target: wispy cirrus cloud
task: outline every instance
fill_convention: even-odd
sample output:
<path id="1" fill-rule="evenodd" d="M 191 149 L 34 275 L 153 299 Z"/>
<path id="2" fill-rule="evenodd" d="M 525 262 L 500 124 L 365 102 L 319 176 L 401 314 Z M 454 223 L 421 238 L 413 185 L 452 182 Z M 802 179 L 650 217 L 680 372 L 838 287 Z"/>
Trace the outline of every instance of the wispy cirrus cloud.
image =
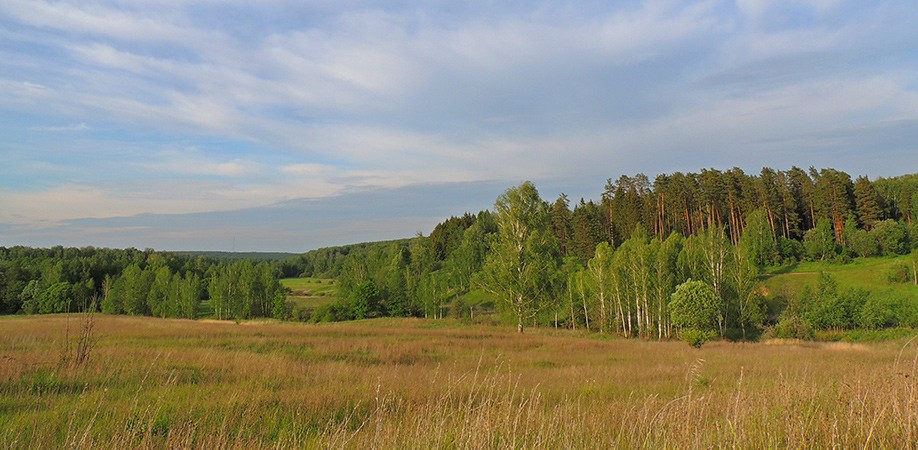
<path id="1" fill-rule="evenodd" d="M 86 123 L 79 123 L 77 124 L 64 125 L 54 126 L 33 126 L 29 128 L 30 131 L 41 132 L 73 132 L 86 131 L 91 129 Z"/>

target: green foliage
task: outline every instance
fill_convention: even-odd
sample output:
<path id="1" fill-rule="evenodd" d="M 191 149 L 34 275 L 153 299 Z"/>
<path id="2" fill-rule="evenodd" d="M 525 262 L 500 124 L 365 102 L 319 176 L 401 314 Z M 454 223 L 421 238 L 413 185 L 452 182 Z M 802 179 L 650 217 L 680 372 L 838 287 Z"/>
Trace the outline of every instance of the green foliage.
<path id="1" fill-rule="evenodd" d="M 377 317 L 386 314 L 381 303 L 382 297 L 380 292 L 376 286 L 372 281 L 367 281 L 358 285 L 351 297 L 350 303 L 353 314 L 356 319 L 363 319 Z"/>
<path id="2" fill-rule="evenodd" d="M 69 311 L 73 292 L 70 283 L 64 282 L 57 282 L 45 289 L 41 294 L 38 301 L 38 313 L 42 314 L 49 313 L 57 313 Z"/>
<path id="3" fill-rule="evenodd" d="M 810 340 L 816 336 L 808 323 L 796 315 L 792 315 L 783 319 L 775 325 L 774 330 L 775 337 L 783 339 L 793 339 Z"/>
<path id="4" fill-rule="evenodd" d="M 801 260 L 805 254 L 805 249 L 802 243 L 798 240 L 782 237 L 780 240 L 780 254 L 784 262 L 795 262 Z"/>
<path id="5" fill-rule="evenodd" d="M 550 232 L 547 207 L 530 181 L 509 189 L 496 200 L 495 209 L 498 231 L 490 245 L 491 251 L 483 266 L 481 282 L 485 288 L 501 298 L 501 303 L 516 318 L 518 331 L 523 332 L 523 322 L 535 315 L 540 306 L 550 292 L 558 274 L 559 256 L 557 242 Z"/>
<path id="6" fill-rule="evenodd" d="M 848 234 L 848 246 L 857 256 L 866 257 L 873 257 L 880 254 L 880 246 L 875 236 L 865 230 L 855 230 Z"/>
<path id="7" fill-rule="evenodd" d="M 829 257 L 834 256 L 837 252 L 836 243 L 831 223 L 828 219 L 820 219 L 817 223 L 816 227 L 806 232 L 804 236 L 804 246 L 807 257 L 813 260 L 824 260 Z"/>
<path id="8" fill-rule="evenodd" d="M 687 328 L 679 331 L 679 337 L 684 341 L 693 347 L 700 348 L 708 341 L 716 337 L 716 333 L 712 330 L 705 331 L 692 328 Z"/>
<path id="9" fill-rule="evenodd" d="M 715 331 L 721 317 L 721 302 L 710 285 L 702 281 L 689 280 L 677 286 L 669 306 L 672 324 L 677 327 L 705 331 Z"/>
<path id="10" fill-rule="evenodd" d="M 890 219 L 881 221 L 875 223 L 871 232 L 879 244 L 881 251 L 886 255 L 900 255 L 908 253 L 910 248 L 908 240 L 908 230 L 905 224 Z"/>
<path id="11" fill-rule="evenodd" d="M 42 291 L 40 281 L 35 279 L 28 281 L 28 283 L 19 294 L 20 301 L 22 305 L 23 312 L 27 314 L 34 314 L 38 312 L 39 308 L 38 302 Z"/>
<path id="12" fill-rule="evenodd" d="M 772 230 L 769 224 L 764 210 L 758 209 L 748 215 L 746 219 L 746 224 L 741 237 L 739 245 L 743 247 L 744 253 L 751 263 L 752 263 L 761 270 L 765 267 L 775 262 L 777 254 L 777 248 Z"/>
<path id="13" fill-rule="evenodd" d="M 908 265 L 904 263 L 898 263 L 893 265 L 888 269 L 887 274 L 887 280 L 891 283 L 906 283 L 911 281 L 911 275 L 910 270 Z"/>
<path id="14" fill-rule="evenodd" d="M 291 317 L 292 307 L 287 301 L 285 292 L 281 289 L 276 289 L 272 298 L 272 315 L 275 319 L 282 320 L 286 320 Z"/>

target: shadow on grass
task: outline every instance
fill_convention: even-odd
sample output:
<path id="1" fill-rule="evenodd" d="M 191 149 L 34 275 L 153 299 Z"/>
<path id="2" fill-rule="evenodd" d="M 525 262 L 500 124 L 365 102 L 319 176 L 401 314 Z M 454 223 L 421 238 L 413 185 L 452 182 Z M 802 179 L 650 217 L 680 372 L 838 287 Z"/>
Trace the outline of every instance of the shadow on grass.
<path id="1" fill-rule="evenodd" d="M 799 262 L 795 261 L 795 262 L 788 264 L 783 265 L 769 270 L 767 273 L 763 274 L 762 278 L 767 279 L 777 275 L 787 274 L 795 271 L 799 265 Z"/>

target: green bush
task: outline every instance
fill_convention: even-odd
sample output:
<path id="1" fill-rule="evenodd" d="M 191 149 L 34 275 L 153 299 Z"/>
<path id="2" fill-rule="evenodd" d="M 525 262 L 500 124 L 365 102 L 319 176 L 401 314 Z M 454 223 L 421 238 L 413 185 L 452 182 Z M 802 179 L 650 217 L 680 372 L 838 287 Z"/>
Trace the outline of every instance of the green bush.
<path id="1" fill-rule="evenodd" d="M 783 339 L 796 339 L 809 340 L 813 339 L 814 335 L 813 331 L 807 322 L 795 316 L 791 316 L 780 321 L 774 328 L 774 333 L 775 337 Z"/>
<path id="2" fill-rule="evenodd" d="M 857 230 L 848 236 L 848 244 L 851 250 L 857 255 L 863 257 L 873 257 L 880 254 L 880 250 L 879 243 L 874 235 L 864 230 Z"/>
<path id="3" fill-rule="evenodd" d="M 782 237 L 781 236 L 780 249 L 782 259 L 786 262 L 790 262 L 799 261 L 804 258 L 805 250 L 803 245 L 799 240 Z"/>
<path id="4" fill-rule="evenodd" d="M 911 281 L 910 273 L 908 266 L 902 263 L 899 263 L 889 268 L 887 272 L 887 280 L 891 283 L 906 283 Z"/>
<path id="5" fill-rule="evenodd" d="M 881 221 L 875 223 L 871 233 L 877 240 L 882 250 L 885 255 L 899 255 L 908 253 L 910 249 L 908 235 L 908 230 L 905 224 L 890 219 Z"/>
<path id="6" fill-rule="evenodd" d="M 715 331 L 705 330 L 699 330 L 692 328 L 685 328 L 679 334 L 680 338 L 693 347 L 698 348 L 702 347 L 707 341 L 713 339 L 716 335 Z"/>
<path id="7" fill-rule="evenodd" d="M 804 236 L 804 247 L 808 258 L 812 260 L 822 260 L 833 257 L 837 252 L 837 247 L 834 234 L 831 223 L 826 219 L 819 219 L 817 223 L 816 227 L 807 231 Z"/>

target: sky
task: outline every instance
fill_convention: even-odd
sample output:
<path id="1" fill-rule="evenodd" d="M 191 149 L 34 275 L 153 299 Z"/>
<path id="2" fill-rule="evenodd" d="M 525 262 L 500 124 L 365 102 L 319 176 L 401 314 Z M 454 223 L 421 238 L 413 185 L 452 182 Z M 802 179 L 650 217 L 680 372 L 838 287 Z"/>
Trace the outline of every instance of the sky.
<path id="1" fill-rule="evenodd" d="M 273 251 L 296 252 L 333 245 L 425 235 L 447 217 L 489 208 L 504 189 L 531 179 L 549 202 L 563 192 L 574 198 L 598 199 L 606 179 L 634 173 L 658 174 L 738 167 L 755 174 L 762 168 L 829 167 L 872 178 L 918 172 L 918 10 L 912 2 L 854 0 L 600 1 L 120 0 L 5 0 L 0 3 L 0 246 L 85 246 L 171 250 Z"/>

